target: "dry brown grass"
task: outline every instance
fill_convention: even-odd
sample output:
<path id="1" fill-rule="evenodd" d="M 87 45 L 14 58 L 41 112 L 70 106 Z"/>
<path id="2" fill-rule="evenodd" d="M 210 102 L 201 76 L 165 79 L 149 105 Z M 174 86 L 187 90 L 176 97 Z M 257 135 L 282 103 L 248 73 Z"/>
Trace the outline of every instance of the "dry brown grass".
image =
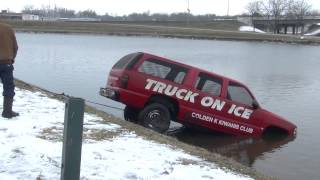
<path id="1" fill-rule="evenodd" d="M 310 44 L 320 44 L 320 37 L 308 37 L 306 36 L 302 38 L 298 35 L 295 36 L 291 35 L 283 35 L 265 34 L 249 32 L 240 32 L 236 29 L 242 24 L 232 21 L 203 23 L 191 24 L 187 26 L 180 23 L 150 23 L 132 22 L 128 23 L 112 22 L 70 22 L 48 21 L 6 21 L 10 24 L 18 31 L 23 32 L 33 32 L 56 33 L 75 33 L 98 34 L 129 36 L 152 36 L 167 37 L 186 38 L 195 39 L 228 40 L 251 41 L 265 41 L 289 43 Z"/>

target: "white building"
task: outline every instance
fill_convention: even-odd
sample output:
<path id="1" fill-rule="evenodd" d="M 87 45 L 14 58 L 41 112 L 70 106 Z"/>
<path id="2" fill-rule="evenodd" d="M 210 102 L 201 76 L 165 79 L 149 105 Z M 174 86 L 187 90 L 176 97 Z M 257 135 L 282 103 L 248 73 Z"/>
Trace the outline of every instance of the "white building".
<path id="1" fill-rule="evenodd" d="M 27 21 L 36 21 L 40 20 L 40 17 L 38 15 L 28 14 L 22 14 L 22 20 Z"/>
<path id="2" fill-rule="evenodd" d="M 0 19 L 9 20 L 16 20 L 31 21 L 35 21 L 40 20 L 40 17 L 37 15 L 30 14 L 16 13 L 12 13 L 5 10 L 2 10 L 0 13 Z"/>

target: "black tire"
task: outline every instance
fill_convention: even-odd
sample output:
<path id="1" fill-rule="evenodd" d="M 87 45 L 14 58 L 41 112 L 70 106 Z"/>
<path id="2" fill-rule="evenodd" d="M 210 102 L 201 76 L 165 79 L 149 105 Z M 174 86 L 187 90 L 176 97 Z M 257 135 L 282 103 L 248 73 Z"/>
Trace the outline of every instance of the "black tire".
<path id="1" fill-rule="evenodd" d="M 160 133 L 162 133 L 168 130 L 169 129 L 171 117 L 170 112 L 167 107 L 162 104 L 157 103 L 153 103 L 151 104 L 146 106 L 139 114 L 139 123 L 145 127 L 152 129 Z"/>
<path id="2" fill-rule="evenodd" d="M 136 109 L 129 106 L 126 106 L 124 110 L 124 119 L 127 121 L 137 123 L 138 121 L 138 117 L 139 111 Z"/>

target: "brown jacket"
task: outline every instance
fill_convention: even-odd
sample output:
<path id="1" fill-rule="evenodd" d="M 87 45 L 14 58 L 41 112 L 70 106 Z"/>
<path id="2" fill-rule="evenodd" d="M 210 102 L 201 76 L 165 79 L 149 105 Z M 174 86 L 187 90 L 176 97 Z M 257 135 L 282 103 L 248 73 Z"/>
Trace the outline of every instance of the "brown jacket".
<path id="1" fill-rule="evenodd" d="M 2 23 L 0 23 L 0 64 L 13 64 L 16 56 L 17 55 L 18 47 L 14 31 L 10 26 Z"/>

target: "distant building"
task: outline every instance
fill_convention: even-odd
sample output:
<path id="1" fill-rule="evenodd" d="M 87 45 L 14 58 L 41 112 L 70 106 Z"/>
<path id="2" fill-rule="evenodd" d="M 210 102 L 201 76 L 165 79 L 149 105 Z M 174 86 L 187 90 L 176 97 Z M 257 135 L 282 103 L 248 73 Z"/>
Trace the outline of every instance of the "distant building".
<path id="1" fill-rule="evenodd" d="M 5 20 L 22 20 L 22 13 L 11 13 L 5 10 L 2 10 L 0 14 L 0 19 Z"/>
<path id="2" fill-rule="evenodd" d="M 23 14 L 22 16 L 22 20 L 29 21 L 36 21 L 40 20 L 40 17 L 38 15 L 28 14 Z"/>
<path id="3" fill-rule="evenodd" d="M 40 20 L 40 17 L 37 15 L 28 14 L 18 13 L 13 13 L 9 12 L 6 10 L 2 10 L 0 14 L 0 19 L 5 20 L 16 20 L 31 21 L 35 21 Z"/>

